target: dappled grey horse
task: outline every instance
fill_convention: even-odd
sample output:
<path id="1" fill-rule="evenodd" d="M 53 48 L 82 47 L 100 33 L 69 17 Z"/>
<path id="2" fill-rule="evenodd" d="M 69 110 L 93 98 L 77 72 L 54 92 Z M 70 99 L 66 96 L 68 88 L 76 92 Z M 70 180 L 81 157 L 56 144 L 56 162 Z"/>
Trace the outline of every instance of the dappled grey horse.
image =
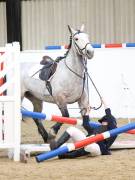
<path id="1" fill-rule="evenodd" d="M 69 26 L 68 27 L 71 35 L 69 48 L 67 52 L 63 58 L 58 58 L 57 65 L 55 68 L 55 73 L 51 76 L 47 82 L 46 81 L 29 76 L 29 70 L 32 64 L 26 63 L 22 64 L 23 67 L 21 67 L 22 71 L 21 76 L 22 91 L 21 96 L 29 99 L 32 103 L 34 107 L 34 111 L 38 112 L 42 112 L 42 107 L 43 101 L 57 104 L 62 114 L 62 116 L 69 117 L 68 109 L 67 108 L 67 104 L 72 104 L 70 103 L 78 102 L 79 107 L 81 110 L 81 114 L 83 118 L 83 126 L 88 132 L 91 131 L 89 124 L 89 107 L 90 109 L 89 103 L 88 92 L 86 80 L 87 66 L 87 59 L 91 59 L 94 54 L 94 50 L 91 45 L 87 34 L 83 32 L 84 28 L 84 24 L 79 30 L 75 30 Z M 57 123 L 52 126 L 48 133 L 45 129 L 41 121 L 37 119 L 33 119 L 38 128 L 38 130 L 42 137 L 45 143 L 51 135 L 56 135 L 62 124 L 63 123 Z M 49 89 L 48 87 L 47 83 L 49 83 Z"/>

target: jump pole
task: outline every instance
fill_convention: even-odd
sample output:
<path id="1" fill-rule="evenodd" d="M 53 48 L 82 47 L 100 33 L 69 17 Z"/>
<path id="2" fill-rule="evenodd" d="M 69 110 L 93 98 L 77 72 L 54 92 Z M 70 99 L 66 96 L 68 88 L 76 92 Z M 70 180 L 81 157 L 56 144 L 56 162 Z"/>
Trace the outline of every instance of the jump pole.
<path id="1" fill-rule="evenodd" d="M 35 118 L 48 121 L 52 121 L 64 123 L 74 125 L 82 125 L 83 123 L 83 121 L 81 119 L 73 118 L 59 116 L 55 115 L 47 116 L 46 114 L 37 112 L 34 112 L 22 109 L 21 112 L 23 117 L 28 117 Z M 90 124 L 93 128 L 101 126 L 99 125 L 101 124 L 94 122 L 92 122 L 91 120 Z"/>
<path id="2" fill-rule="evenodd" d="M 129 130 L 131 130 L 135 128 L 135 123 L 132 123 L 128 124 L 124 126 L 117 128 L 114 129 L 109 131 L 103 132 L 105 133 L 98 134 L 92 137 L 89 137 L 81 141 L 79 141 L 75 143 L 71 143 L 66 146 L 60 147 L 47 153 L 39 154 L 41 155 L 36 156 L 36 161 L 38 162 L 42 162 L 42 161 L 50 159 L 59 155 L 64 154 L 71 151 L 81 148 L 93 143 L 101 141 L 110 137 L 112 137 L 120 134 L 125 132 Z"/>
<path id="3" fill-rule="evenodd" d="M 37 112 L 34 112 L 22 109 L 21 112 L 24 117 L 29 117 L 43 120 L 50 121 L 54 121 L 58 122 L 63 123 L 74 125 L 81 125 L 83 124 L 83 120 L 75 118 L 64 117 L 60 116 L 54 115 L 47 116 L 46 114 Z M 90 123 L 89 121 L 91 127 L 94 128 L 101 126 L 101 124 L 97 122 L 90 121 Z M 131 130 L 125 133 L 134 134 L 135 134 L 135 130 L 133 130 L 135 129 Z"/>
<path id="4" fill-rule="evenodd" d="M 27 110 L 21 109 L 22 116 L 25 117 L 29 117 L 43 120 L 47 118 L 47 117 L 44 113 L 36 112 L 29 111 Z"/>

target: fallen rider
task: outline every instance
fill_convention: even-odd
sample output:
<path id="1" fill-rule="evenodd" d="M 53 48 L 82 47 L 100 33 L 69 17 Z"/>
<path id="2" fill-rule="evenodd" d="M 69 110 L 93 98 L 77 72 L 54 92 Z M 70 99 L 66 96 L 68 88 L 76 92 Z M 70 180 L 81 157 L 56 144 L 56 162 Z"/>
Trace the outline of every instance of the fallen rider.
<path id="1" fill-rule="evenodd" d="M 86 136 L 84 132 L 77 128 L 72 126 L 66 129 L 66 130 L 57 141 L 53 140 L 50 143 L 51 150 L 55 149 L 61 146 L 65 143 L 70 139 L 74 142 L 80 141 L 86 138 L 88 136 L 92 136 L 97 134 L 102 133 L 106 131 L 111 130 L 118 127 L 117 126 L 117 125 L 115 117 L 111 114 L 111 109 L 106 107 L 104 103 L 105 109 L 105 116 L 98 120 L 101 125 L 100 127 L 92 128 L 91 127 L 91 132 L 89 131 L 87 136 Z M 90 144 L 84 147 L 77 150 L 75 150 L 59 156 L 60 159 L 69 158 L 73 158 L 88 155 L 92 156 L 107 155 L 111 155 L 110 148 L 110 147 L 113 143 L 115 140 L 117 136 L 113 137 L 111 137 L 102 141 L 95 143 Z"/>

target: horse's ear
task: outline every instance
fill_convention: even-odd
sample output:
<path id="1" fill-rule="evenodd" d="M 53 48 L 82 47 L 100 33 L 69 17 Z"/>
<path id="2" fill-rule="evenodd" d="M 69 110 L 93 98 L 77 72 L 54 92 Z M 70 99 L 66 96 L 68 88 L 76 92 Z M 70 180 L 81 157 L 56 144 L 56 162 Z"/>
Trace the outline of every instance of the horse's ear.
<path id="1" fill-rule="evenodd" d="M 85 27 L 83 23 L 80 29 L 81 33 L 82 32 L 84 31 L 84 27 Z"/>
<path id="2" fill-rule="evenodd" d="M 68 24 L 68 28 L 71 35 L 72 35 L 72 31 L 70 26 Z"/>
<path id="3" fill-rule="evenodd" d="M 71 35 L 76 33 L 76 31 L 68 25 L 69 33 L 70 31 Z"/>

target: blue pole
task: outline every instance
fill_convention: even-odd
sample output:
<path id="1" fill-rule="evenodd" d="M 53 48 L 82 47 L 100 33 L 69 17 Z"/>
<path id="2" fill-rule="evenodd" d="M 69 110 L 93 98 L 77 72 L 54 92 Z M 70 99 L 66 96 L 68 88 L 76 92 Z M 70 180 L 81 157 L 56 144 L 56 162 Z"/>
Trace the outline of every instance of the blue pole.
<path id="1" fill-rule="evenodd" d="M 135 47 L 135 43 L 126 43 L 126 47 Z"/>
<path id="2" fill-rule="evenodd" d="M 101 124 L 97 122 L 90 121 L 89 123 L 92 128 L 96 128 L 101 126 Z"/>
<path id="3" fill-rule="evenodd" d="M 63 147 L 58 148 L 55 150 L 50 151 L 49 154 L 47 153 L 49 155 L 45 156 L 45 153 L 41 154 L 37 156 L 36 155 L 36 160 L 37 162 L 41 162 L 45 160 L 50 159 L 57 156 L 58 155 L 64 154 L 68 152 L 69 152 L 69 150 L 67 146 L 63 146 Z"/>
<path id="4" fill-rule="evenodd" d="M 26 110 L 21 110 L 22 116 L 27 117 L 29 117 L 39 119 L 45 119 L 46 117 L 46 115 L 44 113 L 34 112 Z"/>
<path id="5" fill-rule="evenodd" d="M 101 44 L 97 43 L 99 44 L 92 44 L 92 47 L 95 48 L 101 48 Z"/>
<path id="6" fill-rule="evenodd" d="M 68 149 L 68 144 L 67 146 L 59 147 L 59 148 L 54 150 L 47 153 L 44 153 L 37 156 L 36 157 L 37 162 L 41 162 L 45 160 L 47 160 L 54 157 L 65 153 L 70 151 L 69 147 Z M 127 131 L 135 128 L 135 123 L 131 123 L 129 124 L 128 124 L 124 126 L 117 128 L 114 129 L 106 132 L 106 134 L 109 134 L 110 136 L 111 137 L 112 137 L 125 132 Z M 101 141 L 100 140 L 95 138 L 97 136 L 99 136 L 99 134 L 98 135 L 96 135 L 93 137 L 88 137 L 87 140 L 88 141 L 87 145 L 92 143 L 90 142 L 89 144 L 89 139 L 93 139 L 94 137 L 96 140 L 95 142 Z M 100 135 L 102 135 L 103 139 L 109 138 L 108 137 L 108 136 L 106 137 L 105 138 L 104 133 L 101 133 Z M 81 141 L 74 143 L 74 148 L 75 146 L 75 144 L 80 142 L 81 144 Z M 82 141 L 84 141 L 83 139 Z"/>
<path id="7" fill-rule="evenodd" d="M 130 123 L 124 126 L 110 130 L 110 136 L 112 136 L 110 137 L 115 136 L 119 134 L 123 133 L 135 128 L 135 121 L 134 123 Z"/>
<path id="8" fill-rule="evenodd" d="M 57 50 L 61 49 L 61 46 L 46 46 L 45 49 L 48 50 Z"/>

